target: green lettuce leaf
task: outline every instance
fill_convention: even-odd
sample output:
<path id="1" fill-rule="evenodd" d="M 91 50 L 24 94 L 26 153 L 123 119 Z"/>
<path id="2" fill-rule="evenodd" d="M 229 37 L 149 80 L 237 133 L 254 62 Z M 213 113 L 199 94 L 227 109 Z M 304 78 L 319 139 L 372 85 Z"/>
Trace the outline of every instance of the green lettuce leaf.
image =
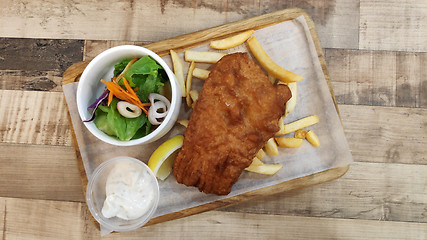
<path id="1" fill-rule="evenodd" d="M 149 123 L 147 117 L 143 114 L 136 118 L 126 118 L 120 115 L 117 109 L 117 104 L 119 100 L 114 97 L 110 105 L 111 106 L 106 106 L 100 105 L 97 110 L 96 114 L 95 123 L 98 129 L 109 135 L 114 136 L 123 141 L 127 141 L 133 138 L 140 128 L 145 130 L 145 128 L 142 128 L 144 124 Z M 149 131 L 144 131 L 144 135 L 140 133 L 138 137 L 142 137 L 148 134 Z"/>
<path id="2" fill-rule="evenodd" d="M 144 56 L 137 61 L 133 63 L 124 76 L 129 83 L 132 88 L 138 87 L 137 95 L 142 102 L 149 102 L 148 95 L 151 93 L 160 93 L 160 87 L 164 86 L 164 83 L 167 78 L 167 76 L 163 68 L 153 59 L 149 56 Z M 115 66 L 115 71 L 125 67 L 129 60 L 124 60 Z M 119 84 L 124 88 L 123 80 L 119 80 Z"/>
<path id="3" fill-rule="evenodd" d="M 114 77 L 115 75 L 116 77 L 124 70 L 127 65 L 132 59 L 128 58 L 130 59 L 125 59 L 121 60 L 118 64 L 115 65 L 114 73 Z"/>
<path id="4" fill-rule="evenodd" d="M 125 72 L 124 76 L 128 81 L 133 82 L 133 78 L 131 77 L 135 74 L 146 75 L 158 76 L 158 69 L 162 69 L 162 67 L 153 59 L 149 56 L 148 55 L 141 58 L 137 61 L 133 63 L 126 73 Z"/>

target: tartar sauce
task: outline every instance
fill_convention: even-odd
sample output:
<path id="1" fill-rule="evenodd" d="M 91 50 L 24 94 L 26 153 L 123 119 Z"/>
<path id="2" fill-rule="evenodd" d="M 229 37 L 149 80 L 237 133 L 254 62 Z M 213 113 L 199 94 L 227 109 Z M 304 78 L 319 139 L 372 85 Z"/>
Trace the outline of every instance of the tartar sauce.
<path id="1" fill-rule="evenodd" d="M 118 217 L 125 220 L 133 220 L 138 218 L 147 213 L 150 209 L 154 201 L 154 191 L 152 179 L 149 172 L 144 168 L 136 163 L 132 162 L 120 162 L 114 166 L 109 175 L 106 182 L 106 198 L 102 210 L 104 217 L 109 218 L 117 216 Z"/>

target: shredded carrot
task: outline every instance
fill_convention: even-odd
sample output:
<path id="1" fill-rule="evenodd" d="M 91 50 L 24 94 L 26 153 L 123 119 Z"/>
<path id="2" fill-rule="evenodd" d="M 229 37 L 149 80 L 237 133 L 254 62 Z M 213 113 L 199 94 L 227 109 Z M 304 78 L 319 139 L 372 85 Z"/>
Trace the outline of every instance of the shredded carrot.
<path id="1" fill-rule="evenodd" d="M 150 107 L 151 103 L 142 103 L 138 97 L 135 92 L 131 87 L 129 83 L 123 76 L 129 69 L 132 64 L 139 59 L 135 58 L 130 61 L 126 66 L 124 70 L 120 73 L 118 77 L 113 77 L 111 82 L 108 82 L 102 79 L 101 82 L 102 82 L 106 85 L 110 92 L 108 98 L 108 104 L 109 106 L 111 102 L 114 95 L 115 96 L 120 99 L 126 101 L 135 105 L 142 109 L 148 116 L 148 111 L 144 108 L 149 105 Z M 122 78 L 126 89 L 125 91 L 118 83 Z"/>
<path id="2" fill-rule="evenodd" d="M 110 92 L 108 96 L 108 105 L 109 107 L 112 100 L 114 95 Z"/>
<path id="3" fill-rule="evenodd" d="M 132 89 L 127 80 L 123 77 L 123 82 L 128 92 L 134 96 L 137 96 L 133 89 Z"/>
<path id="4" fill-rule="evenodd" d="M 112 95 L 113 95 L 122 100 L 126 101 L 135 105 L 142 109 L 147 115 L 149 113 L 148 112 L 145 108 L 145 106 L 149 106 L 152 104 L 148 103 L 142 103 L 135 93 L 131 88 L 127 81 L 125 83 L 126 88 L 130 88 L 132 92 L 133 93 L 130 93 L 121 88 L 120 85 L 114 82 L 108 82 L 102 79 L 101 82 L 103 82 L 107 87 L 110 92 L 111 98 L 109 95 L 109 103 L 111 102 L 110 97 L 112 101 Z"/>

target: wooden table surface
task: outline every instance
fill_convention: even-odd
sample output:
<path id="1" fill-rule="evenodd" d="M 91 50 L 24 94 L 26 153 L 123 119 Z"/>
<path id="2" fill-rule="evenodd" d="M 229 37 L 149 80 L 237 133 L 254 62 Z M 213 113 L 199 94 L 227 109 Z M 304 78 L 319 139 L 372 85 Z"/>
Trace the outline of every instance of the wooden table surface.
<path id="1" fill-rule="evenodd" d="M 308 12 L 315 22 L 324 53 L 346 135 L 355 161 L 344 176 L 334 181 L 306 188 L 264 197 L 237 205 L 139 229 L 133 232 L 111 234 L 105 238 L 200 239 L 427 239 L 427 67 L 427 2 L 423 0 L 389 1 L 372 0 L 296 1 L 251 1 L 247 0 L 227 1 L 108 0 L 100 1 L 68 0 L 48 1 L 44 0 L 24 1 L 0 0 L 0 228 L 3 239 L 84 239 L 99 238 L 99 232 L 92 221 L 84 199 L 72 144 L 66 106 L 61 87 L 62 74 L 72 64 L 92 57 L 109 47 L 127 43 L 140 45 L 291 7 L 298 7 Z"/>

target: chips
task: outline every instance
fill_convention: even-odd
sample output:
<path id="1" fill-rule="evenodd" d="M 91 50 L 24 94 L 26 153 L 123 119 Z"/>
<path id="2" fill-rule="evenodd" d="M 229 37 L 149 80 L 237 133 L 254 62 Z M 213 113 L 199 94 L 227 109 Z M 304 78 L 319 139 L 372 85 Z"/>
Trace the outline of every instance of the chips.
<path id="1" fill-rule="evenodd" d="M 226 49 L 234 47 L 239 45 L 245 42 L 254 32 L 254 30 L 249 30 L 238 34 L 224 39 L 212 41 L 210 44 L 210 47 L 216 49 Z"/>
<path id="2" fill-rule="evenodd" d="M 189 107 L 193 106 L 192 105 L 191 96 L 190 98 L 190 93 L 192 82 L 192 73 L 195 67 L 195 61 L 191 62 L 188 72 L 186 82 L 186 95 L 185 93 L 186 98 L 186 102 Z"/>
<path id="3" fill-rule="evenodd" d="M 257 154 L 256 157 L 259 159 L 261 159 L 266 156 L 266 154 L 263 149 L 260 149 Z"/>
<path id="4" fill-rule="evenodd" d="M 186 127 L 188 127 L 189 120 L 178 120 L 177 122 L 183 126 Z"/>
<path id="5" fill-rule="evenodd" d="M 295 82 L 293 83 L 288 83 L 286 84 L 289 88 L 291 90 L 292 96 L 288 101 L 286 104 L 285 114 L 284 115 L 285 117 L 289 115 L 289 113 L 293 111 L 295 108 L 297 101 L 297 83 Z"/>
<path id="6" fill-rule="evenodd" d="M 215 63 L 221 59 L 222 57 L 226 55 L 227 54 L 215 52 L 208 52 L 200 51 L 186 50 L 184 54 L 185 60 L 185 61 L 192 62 L 192 61 L 196 62 L 211 63 Z"/>
<path id="7" fill-rule="evenodd" d="M 295 131 L 294 137 L 297 138 L 301 139 L 305 139 L 306 137 L 307 131 L 305 130 L 300 130 L 302 129 Z"/>
<path id="8" fill-rule="evenodd" d="M 292 123 L 284 124 L 283 129 L 278 134 L 278 135 L 282 135 L 293 132 L 300 129 L 310 126 L 319 122 L 319 119 L 317 115 L 312 115 L 307 117 L 306 117 L 293 122 Z"/>
<path id="9" fill-rule="evenodd" d="M 255 157 L 254 157 L 252 162 L 250 166 L 259 166 L 263 164 L 263 163 L 259 158 Z"/>
<path id="10" fill-rule="evenodd" d="M 275 135 L 276 136 L 283 135 L 280 133 L 284 131 L 284 121 L 283 117 L 280 117 L 279 122 L 278 120 L 278 125 L 280 129 L 279 130 Z"/>
<path id="11" fill-rule="evenodd" d="M 194 90 L 190 90 L 189 94 L 193 103 L 192 103 L 191 107 L 194 108 L 196 103 L 198 99 L 199 93 L 198 91 L 193 89 Z"/>
<path id="12" fill-rule="evenodd" d="M 303 139 L 295 138 L 275 138 L 275 139 L 277 143 L 280 147 L 293 148 L 298 148 L 302 145 Z"/>
<path id="13" fill-rule="evenodd" d="M 301 81 L 303 78 L 300 76 L 281 67 L 274 62 L 267 54 L 264 50 L 261 45 L 255 37 L 251 37 L 247 42 L 250 50 L 261 65 L 267 72 L 276 78 L 285 83 L 296 82 Z"/>
<path id="14" fill-rule="evenodd" d="M 197 68 L 196 67 L 193 71 L 193 76 L 200 79 L 204 80 L 208 78 L 210 71 L 208 70 Z"/>
<path id="15" fill-rule="evenodd" d="M 265 151 L 266 149 L 267 154 L 272 155 L 277 155 L 279 154 L 277 145 L 273 138 L 270 138 L 267 142 L 265 146 Z"/>
<path id="16" fill-rule="evenodd" d="M 253 165 L 251 164 L 249 167 L 245 168 L 245 170 L 261 174 L 272 175 L 278 172 L 282 167 L 282 165 L 280 164 L 271 164 Z"/>
<path id="17" fill-rule="evenodd" d="M 317 136 L 314 132 L 310 130 L 310 131 L 307 132 L 306 137 L 307 141 L 311 143 L 312 145 L 316 147 L 320 146 L 320 142 Z"/>
<path id="18" fill-rule="evenodd" d="M 186 92 L 184 79 L 183 68 L 182 63 L 178 55 L 174 50 L 170 50 L 170 53 L 174 70 L 174 73 L 176 77 L 181 90 L 181 96 L 184 97 L 186 96 Z"/>
<path id="19" fill-rule="evenodd" d="M 198 100 L 199 92 L 197 90 L 193 89 L 194 90 L 190 90 L 189 94 L 193 102 L 196 102 Z"/>

